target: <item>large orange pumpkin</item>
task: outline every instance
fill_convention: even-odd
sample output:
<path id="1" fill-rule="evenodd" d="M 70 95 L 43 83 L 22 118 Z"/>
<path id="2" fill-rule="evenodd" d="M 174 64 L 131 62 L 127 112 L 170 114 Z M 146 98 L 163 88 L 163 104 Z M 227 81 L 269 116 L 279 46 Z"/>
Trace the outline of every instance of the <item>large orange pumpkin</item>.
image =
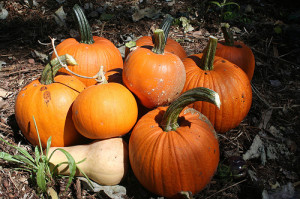
<path id="1" fill-rule="evenodd" d="M 205 87 L 213 90 L 220 94 L 222 105 L 219 111 L 212 105 L 205 102 L 197 102 L 192 105 L 192 107 L 199 111 L 209 118 L 209 119 L 214 126 L 217 132 L 224 133 L 238 126 L 248 113 L 250 109 L 252 101 L 252 93 L 250 81 L 244 71 L 234 64 L 222 58 L 214 55 L 217 44 L 217 38 L 210 36 L 208 45 L 202 54 L 191 55 L 183 61 L 186 71 L 186 81 L 183 92 L 196 87 Z"/>
<path id="2" fill-rule="evenodd" d="M 174 40 L 170 38 L 168 38 L 168 35 L 170 27 L 174 19 L 171 15 L 167 15 L 163 21 L 162 22 L 159 28 L 160 29 L 164 30 L 165 37 L 166 43 L 165 50 L 172 53 L 176 55 L 181 59 L 183 59 L 187 56 L 185 51 L 183 47 L 177 42 Z M 154 46 L 154 42 L 152 36 L 142 36 L 144 37 L 140 37 L 135 43 L 135 46 Z M 126 48 L 125 53 L 125 58 L 126 58 L 130 51 L 129 52 L 129 48 Z"/>
<path id="3" fill-rule="evenodd" d="M 100 66 L 104 66 L 104 71 L 108 73 L 110 71 L 116 69 L 122 69 L 123 65 L 123 60 L 121 54 L 112 42 L 102 37 L 95 36 L 93 37 L 91 32 L 90 27 L 81 7 L 76 4 L 73 9 L 77 18 L 79 26 L 81 41 L 78 41 L 74 38 L 69 38 L 60 43 L 56 48 L 58 55 L 69 54 L 73 56 L 78 64 L 78 66 L 69 66 L 69 69 L 79 75 L 91 77 L 97 74 L 100 70 Z M 87 87 L 96 83 L 95 79 L 89 79 L 78 77 Z M 61 72 L 70 73 L 64 69 L 60 69 Z M 51 57 L 54 58 L 55 54 Z"/>
<path id="4" fill-rule="evenodd" d="M 129 54 L 125 61 L 122 76 L 123 82 L 129 90 L 131 90 L 138 98 L 145 107 L 151 108 L 168 104 L 180 95 L 184 85 L 186 77 L 184 66 L 180 58 L 172 53 L 168 52 L 164 50 L 165 44 L 164 32 L 160 28 L 154 32 L 155 43 L 154 47 L 149 48 L 144 46 L 138 48 Z"/>
<path id="5" fill-rule="evenodd" d="M 216 52 L 216 56 L 222 57 L 227 60 L 235 64 L 241 68 L 247 75 L 250 81 L 251 81 L 254 73 L 255 65 L 255 58 L 253 53 L 251 49 L 241 41 L 234 41 L 233 36 L 231 32 L 227 26 L 222 26 L 222 30 L 225 40 L 223 40 L 219 41 L 217 47 Z"/>
<path id="6" fill-rule="evenodd" d="M 86 87 L 81 81 L 74 77 L 67 75 L 59 75 L 52 79 L 56 75 L 51 72 L 56 71 L 61 67 L 56 57 L 45 68 L 40 80 L 34 80 L 23 88 L 21 90 L 18 94 L 15 104 L 15 114 L 16 120 L 21 131 L 30 143 L 34 145 L 39 145 L 38 137 L 33 120 L 33 116 L 35 117 L 41 141 L 43 147 L 46 147 L 47 141 L 50 136 L 52 136 L 52 146 L 61 147 L 82 143 L 83 141 L 82 137 L 75 129 L 72 119 L 71 107 L 73 102 L 80 92 Z M 74 65 L 75 61 L 70 58 L 66 59 L 66 56 L 59 56 L 64 64 Z M 53 69 L 50 68 L 52 64 Z"/>
<path id="7" fill-rule="evenodd" d="M 81 92 L 74 102 L 72 109 L 72 116 L 76 129 L 84 136 L 91 139 L 103 139 L 121 136 L 129 132 L 136 122 L 138 114 L 138 110 L 136 101 L 132 93 L 124 86 L 118 83 L 104 83 L 102 84 L 92 85 Z"/>
<path id="8" fill-rule="evenodd" d="M 214 104 L 220 107 L 220 101 L 217 93 L 209 89 L 203 88 L 197 88 L 188 91 L 172 102 L 169 107 L 159 107 L 149 112 L 138 121 L 132 132 L 129 142 L 129 156 L 132 169 L 139 182 L 147 189 L 155 194 L 169 198 L 176 197 L 179 192 L 184 191 L 189 191 L 194 194 L 200 191 L 209 183 L 217 168 L 219 161 L 219 147 L 217 138 L 213 127 L 207 118 L 199 112 L 191 108 L 185 108 L 188 104 L 199 100 L 203 100 Z"/>

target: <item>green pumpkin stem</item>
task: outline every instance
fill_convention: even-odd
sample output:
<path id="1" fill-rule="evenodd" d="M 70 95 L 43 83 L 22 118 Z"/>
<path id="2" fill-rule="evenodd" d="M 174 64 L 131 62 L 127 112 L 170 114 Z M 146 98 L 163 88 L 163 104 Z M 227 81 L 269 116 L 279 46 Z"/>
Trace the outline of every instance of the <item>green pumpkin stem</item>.
<path id="1" fill-rule="evenodd" d="M 154 53 L 158 54 L 162 54 L 164 53 L 165 45 L 166 45 L 164 31 L 161 29 L 157 29 L 154 31 L 153 40 L 154 46 L 152 50 Z"/>
<path id="2" fill-rule="evenodd" d="M 179 115 L 184 108 L 190 104 L 195 102 L 198 101 L 204 101 L 209 102 L 215 105 L 216 105 L 219 109 L 221 104 L 219 96 L 216 92 L 210 89 L 202 87 L 198 87 L 189 90 L 185 92 L 178 98 L 170 104 L 170 105 L 164 114 L 162 120 L 161 125 L 164 131 L 166 132 L 170 131 L 174 131 L 179 127 L 178 120 Z"/>
<path id="3" fill-rule="evenodd" d="M 233 35 L 229 27 L 230 27 L 228 23 L 224 23 L 222 24 L 221 25 L 221 30 L 222 30 L 225 41 L 225 45 L 228 46 L 234 46 L 234 42 Z"/>
<path id="4" fill-rule="evenodd" d="M 80 43 L 91 44 L 95 43 L 94 42 L 93 37 L 90 26 L 86 17 L 81 7 L 77 4 L 75 4 L 73 8 L 73 10 L 74 12 L 78 23 L 80 35 L 81 40 Z"/>
<path id="5" fill-rule="evenodd" d="M 213 66 L 216 50 L 217 45 L 218 41 L 219 40 L 215 37 L 211 36 L 210 35 L 208 43 L 206 47 L 203 51 L 203 55 L 201 59 L 200 67 L 201 69 L 206 71 L 213 70 L 214 66 Z"/>
<path id="6" fill-rule="evenodd" d="M 165 43 L 167 43 L 167 40 L 170 28 L 172 24 L 174 19 L 171 15 L 167 14 L 163 21 L 162 22 L 159 27 L 160 30 L 161 28 L 164 32 L 165 38 Z"/>
<path id="7" fill-rule="evenodd" d="M 42 73 L 40 80 L 41 84 L 47 85 L 52 83 L 54 82 L 54 78 L 57 72 L 60 68 L 65 67 L 61 64 L 68 65 L 72 65 L 70 66 L 77 65 L 77 64 L 75 60 L 71 55 L 66 54 L 64 55 L 58 57 L 60 58 L 57 58 L 57 57 L 51 60 L 45 67 Z"/>

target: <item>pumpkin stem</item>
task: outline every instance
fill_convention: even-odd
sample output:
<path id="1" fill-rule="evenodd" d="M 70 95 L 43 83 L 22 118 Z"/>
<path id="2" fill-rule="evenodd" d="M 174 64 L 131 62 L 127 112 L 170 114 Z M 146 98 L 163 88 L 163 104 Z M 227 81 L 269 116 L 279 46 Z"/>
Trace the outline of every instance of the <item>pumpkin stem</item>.
<path id="1" fill-rule="evenodd" d="M 229 27 L 231 26 L 227 23 L 222 23 L 221 25 L 221 29 L 223 33 L 225 41 L 225 45 L 228 46 L 234 46 L 234 42 L 233 35 Z"/>
<path id="2" fill-rule="evenodd" d="M 164 52 L 165 46 L 166 44 L 165 39 L 165 35 L 163 30 L 161 29 L 156 29 L 154 32 L 153 36 L 153 40 L 154 46 L 152 50 L 154 53 L 159 54 L 163 54 Z"/>
<path id="3" fill-rule="evenodd" d="M 54 82 L 54 78 L 56 74 L 60 68 L 65 67 L 62 65 L 69 65 L 73 66 L 78 64 L 76 63 L 75 59 L 70 55 L 67 54 L 60 56 L 53 59 L 46 65 L 42 73 L 41 78 L 40 80 L 41 84 L 47 85 L 52 83 Z"/>
<path id="4" fill-rule="evenodd" d="M 203 51 L 203 55 L 201 59 L 200 67 L 201 69 L 206 71 L 213 70 L 214 66 L 213 66 L 215 54 L 218 41 L 216 37 L 210 35 L 208 43 L 206 47 Z"/>
<path id="5" fill-rule="evenodd" d="M 185 92 L 179 97 L 174 101 L 172 102 L 164 114 L 162 119 L 161 126 L 162 127 L 164 131 L 168 132 L 169 131 L 174 131 L 179 127 L 178 120 L 179 115 L 184 108 L 190 104 L 195 102 L 198 101 L 204 101 L 209 102 L 215 105 L 216 105 L 219 109 L 221 104 L 219 96 L 216 92 L 210 89 L 202 87 L 198 87 L 189 90 Z"/>
<path id="6" fill-rule="evenodd" d="M 74 12 L 78 23 L 80 35 L 81 40 L 80 43 L 91 44 L 95 43 L 94 42 L 93 37 L 90 26 L 86 17 L 81 7 L 77 4 L 75 4 L 73 8 L 73 10 Z"/>
<path id="7" fill-rule="evenodd" d="M 162 22 L 159 27 L 160 30 L 161 28 L 164 32 L 165 38 L 165 43 L 167 43 L 167 40 L 170 28 L 172 24 L 174 19 L 171 15 L 167 14 L 163 21 Z"/>
<path id="8" fill-rule="evenodd" d="M 106 80 L 105 74 L 103 68 L 103 66 L 100 66 L 100 69 L 97 75 L 97 78 L 95 79 L 98 83 L 99 84 L 104 84 L 108 83 L 107 78 Z"/>

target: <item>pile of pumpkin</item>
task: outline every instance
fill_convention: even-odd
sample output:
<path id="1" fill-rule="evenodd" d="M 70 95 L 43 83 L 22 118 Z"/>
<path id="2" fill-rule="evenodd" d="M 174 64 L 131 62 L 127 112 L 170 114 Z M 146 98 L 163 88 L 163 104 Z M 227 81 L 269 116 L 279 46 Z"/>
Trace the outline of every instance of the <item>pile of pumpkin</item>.
<path id="1" fill-rule="evenodd" d="M 152 36 L 144 36 L 137 40 L 135 48 L 126 48 L 126 57 L 124 62 L 118 49 L 107 39 L 92 35 L 90 27 L 82 9 L 76 4 L 73 9 L 78 22 L 81 39 L 79 43 L 75 38 L 66 39 L 56 47 L 58 57 L 53 52 L 52 60 L 45 68 L 40 79 L 32 81 L 18 93 L 15 106 L 15 114 L 17 122 L 24 136 L 34 145 L 38 145 L 38 137 L 32 118 L 35 117 L 42 145 L 46 147 L 48 138 L 52 136 L 52 151 L 57 147 L 64 147 L 74 158 L 76 162 L 87 159 L 78 165 L 89 178 L 102 185 L 114 185 L 120 183 L 130 165 L 139 182 L 148 190 L 158 195 L 170 198 L 175 196 L 182 191 L 189 191 L 194 194 L 200 191 L 209 183 L 217 168 L 219 161 L 219 146 L 216 132 L 224 133 L 238 126 L 246 116 L 251 106 L 252 94 L 250 82 L 254 71 L 254 57 L 249 47 L 238 41 L 234 41 L 227 26 L 222 27 L 225 40 L 218 42 L 216 38 L 211 36 L 203 53 L 187 56 L 180 44 L 167 37 L 173 18 L 168 15 Z M 66 157 L 58 152 L 50 159 L 54 165 L 66 161 Z M 62 164 L 58 169 L 61 174 L 68 175 L 68 169 Z M 123 135 L 130 135 L 128 144 L 123 140 Z M 81 76 L 71 75 L 70 71 Z M 101 65 L 105 75 L 101 74 Z M 79 171 L 76 175 L 83 175 Z"/>

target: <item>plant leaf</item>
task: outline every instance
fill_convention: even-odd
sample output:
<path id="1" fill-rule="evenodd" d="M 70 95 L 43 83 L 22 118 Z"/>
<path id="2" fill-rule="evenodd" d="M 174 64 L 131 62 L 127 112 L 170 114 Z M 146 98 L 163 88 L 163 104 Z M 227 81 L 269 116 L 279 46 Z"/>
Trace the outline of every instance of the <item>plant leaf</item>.
<path id="1" fill-rule="evenodd" d="M 32 156 L 26 151 L 28 150 L 25 150 L 25 149 L 21 147 L 15 146 L 11 144 L 2 138 L 0 136 L 0 140 L 1 140 L 7 144 L 8 145 L 12 147 L 22 154 L 26 157 L 33 162 L 34 162 L 34 160 Z"/>
<path id="2" fill-rule="evenodd" d="M 71 155 L 70 153 L 65 150 L 61 148 L 59 148 L 55 149 L 52 153 L 53 153 L 57 150 L 58 150 L 64 153 L 68 160 L 69 172 L 70 170 L 69 179 L 65 190 L 67 190 L 71 183 L 75 175 L 76 171 L 76 164 L 74 159 Z"/>
<path id="3" fill-rule="evenodd" d="M 216 1 L 210 1 L 210 3 L 217 5 L 219 7 L 221 7 L 220 3 Z"/>
<path id="4" fill-rule="evenodd" d="M 14 159 L 15 158 L 11 155 L 5 152 L 0 152 L 0 159 L 4 159 L 3 160 L 12 162 L 23 163 L 21 161 Z"/>
<path id="5" fill-rule="evenodd" d="M 45 156 L 46 155 L 47 158 L 48 156 L 48 154 L 51 144 L 52 137 L 50 136 L 47 141 L 46 152 Z"/>
<path id="6" fill-rule="evenodd" d="M 21 155 L 14 155 L 13 158 L 20 161 L 21 163 L 26 164 L 32 168 L 37 168 L 35 164 L 33 164 L 35 163 L 31 161 L 25 157 Z"/>
<path id="7" fill-rule="evenodd" d="M 240 7 L 238 3 L 234 2 L 228 2 L 227 1 L 226 6 L 231 5 L 236 5 L 240 10 Z"/>
<path id="8" fill-rule="evenodd" d="M 43 162 L 39 165 L 37 173 L 37 183 L 38 187 L 43 191 L 41 192 L 46 192 L 46 177 L 44 172 L 44 168 L 45 166 Z"/>
<path id="9" fill-rule="evenodd" d="M 40 154 L 38 146 L 35 146 L 35 160 L 37 167 L 39 165 L 40 155 Z"/>

